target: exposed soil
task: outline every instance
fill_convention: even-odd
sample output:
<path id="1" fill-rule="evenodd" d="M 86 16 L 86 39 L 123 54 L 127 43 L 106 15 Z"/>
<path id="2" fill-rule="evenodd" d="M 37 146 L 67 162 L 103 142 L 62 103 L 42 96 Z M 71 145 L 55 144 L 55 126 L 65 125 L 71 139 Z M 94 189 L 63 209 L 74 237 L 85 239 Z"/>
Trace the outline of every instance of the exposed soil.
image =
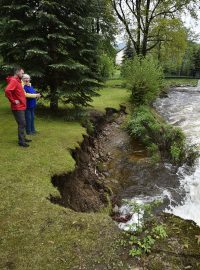
<path id="1" fill-rule="evenodd" d="M 91 111 L 90 120 L 93 123 L 94 131 L 92 135 L 85 135 L 82 142 L 79 147 L 71 151 L 72 155 L 76 162 L 75 170 L 64 175 L 56 175 L 52 177 L 52 182 L 54 186 L 58 188 L 61 196 L 56 198 L 51 195 L 50 199 L 53 203 L 57 203 L 70 208 L 76 211 L 86 212 L 97 211 L 106 207 L 111 207 L 119 206 L 122 199 L 127 199 L 140 196 L 154 197 L 160 195 L 164 189 L 170 187 L 172 196 L 177 201 L 181 201 L 180 193 L 175 192 L 180 185 L 176 174 L 171 168 L 169 169 L 162 163 L 156 164 L 152 164 L 143 145 L 137 141 L 133 140 L 122 127 L 125 121 L 126 116 L 124 107 L 119 111 L 107 107 L 106 114 Z M 162 207 L 166 207 L 170 202 L 166 198 Z"/>
<path id="2" fill-rule="evenodd" d="M 50 200 L 54 203 L 58 203 L 66 207 L 68 207 L 76 211 L 88 212 L 97 211 L 109 205 L 110 199 L 112 191 L 104 181 L 108 172 L 102 170 L 101 165 L 111 159 L 111 154 L 106 146 L 106 145 L 110 145 L 114 135 L 120 128 L 120 126 L 123 121 L 125 114 L 125 109 L 122 105 L 120 111 L 110 108 L 106 108 L 106 115 L 93 111 L 90 115 L 90 121 L 93 123 L 94 129 L 93 135 L 85 135 L 82 142 L 79 147 L 71 151 L 72 155 L 76 162 L 76 167 L 74 171 L 63 175 L 56 175 L 52 177 L 52 182 L 55 187 L 57 187 L 60 193 L 61 197 L 57 197 L 50 196 Z"/>

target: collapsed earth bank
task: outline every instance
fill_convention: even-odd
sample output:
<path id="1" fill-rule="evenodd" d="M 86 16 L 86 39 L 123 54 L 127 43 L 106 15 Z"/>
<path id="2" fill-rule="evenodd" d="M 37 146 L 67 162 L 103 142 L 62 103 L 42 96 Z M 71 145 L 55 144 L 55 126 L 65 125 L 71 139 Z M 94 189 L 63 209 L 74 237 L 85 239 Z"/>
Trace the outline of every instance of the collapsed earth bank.
<path id="1" fill-rule="evenodd" d="M 87 127 L 88 131 L 88 135 L 84 135 L 83 140 L 76 149 L 71 150 L 72 155 L 76 162 L 76 166 L 74 171 L 61 175 L 56 175 L 52 177 L 52 182 L 54 186 L 58 188 L 61 196 L 57 197 L 50 196 L 50 200 L 63 206 L 68 207 L 76 211 L 87 212 L 91 212 L 108 210 L 109 214 L 112 212 L 112 208 L 116 205 L 120 205 L 120 199 L 137 196 L 143 193 L 150 196 L 152 191 L 155 192 L 155 181 L 177 188 L 179 184 L 175 174 L 171 173 L 167 173 L 163 164 L 155 165 L 150 163 L 145 148 L 138 142 L 133 141 L 122 128 L 124 122 L 126 117 L 125 109 L 122 105 L 119 111 L 109 108 L 106 109 L 106 115 L 92 111 L 90 115 L 90 119 L 93 125 L 93 131 L 91 134 L 91 126 Z M 163 223 L 166 228 L 168 237 L 157 242 L 150 254 L 135 258 L 133 263 L 137 265 L 137 269 L 165 270 L 169 269 L 180 270 L 185 269 L 200 270 L 200 228 L 191 221 L 187 221 L 170 214 L 165 213 L 158 215 L 158 219 Z M 132 163 L 127 162 L 127 157 L 130 162 Z M 133 181 L 133 172 L 135 176 Z"/>

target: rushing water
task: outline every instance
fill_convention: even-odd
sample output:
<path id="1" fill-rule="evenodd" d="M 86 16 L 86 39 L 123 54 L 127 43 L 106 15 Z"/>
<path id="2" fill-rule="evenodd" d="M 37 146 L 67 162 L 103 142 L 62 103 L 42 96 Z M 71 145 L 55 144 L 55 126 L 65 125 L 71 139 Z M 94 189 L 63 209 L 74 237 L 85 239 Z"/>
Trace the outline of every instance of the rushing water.
<path id="1" fill-rule="evenodd" d="M 169 123 L 180 127 L 184 132 L 187 138 L 187 142 L 191 145 L 193 144 L 200 145 L 200 82 L 199 80 L 197 87 L 188 87 L 174 88 L 168 95 L 168 97 L 164 98 L 157 99 L 154 105 L 156 109 Z M 197 163 L 193 171 L 189 173 L 185 168 L 180 168 L 177 174 L 180 181 L 180 186 L 179 190 L 182 195 L 185 190 L 185 195 L 182 199 L 180 203 L 173 205 L 170 204 L 167 211 L 172 212 L 172 213 L 185 219 L 189 219 L 195 221 L 200 227 L 200 159 L 198 159 Z"/>
<path id="2" fill-rule="evenodd" d="M 108 165 L 110 179 L 114 179 L 122 183 L 122 190 L 120 194 L 121 199 L 132 200 L 140 204 L 144 204 L 159 199 L 163 200 L 163 205 L 157 210 L 162 211 L 170 212 L 185 219 L 189 219 L 195 221 L 200 227 L 200 159 L 197 160 L 197 164 L 194 168 L 182 167 L 177 171 L 171 164 L 163 164 L 151 165 L 148 161 L 145 151 L 140 145 L 131 143 L 124 131 L 119 131 L 117 136 L 116 143 L 112 148 L 117 149 L 112 155 L 114 157 Z M 169 92 L 167 97 L 157 99 L 154 105 L 156 109 L 163 117 L 166 121 L 175 126 L 179 126 L 186 134 L 187 142 L 190 146 L 194 144 L 200 146 L 200 80 L 197 87 L 183 87 L 175 88 Z M 137 223 L 137 216 L 133 213 L 132 219 L 126 223 L 119 223 L 119 228 L 127 230 L 131 224 Z M 124 216 L 131 211 L 129 204 L 123 204 L 119 210 L 121 215 Z"/>
<path id="3" fill-rule="evenodd" d="M 136 141 L 134 141 L 128 136 L 127 132 L 120 128 L 120 125 L 113 123 L 111 129 L 113 133 L 108 137 L 112 139 L 105 140 L 104 147 L 109 152 L 110 160 L 105 164 L 106 172 L 106 178 L 104 182 L 109 185 L 118 198 L 116 203 L 126 198 L 128 202 L 132 200 L 139 204 L 143 204 L 158 200 L 162 200 L 163 204 L 159 207 L 158 211 L 164 210 L 168 205 L 177 205 L 185 195 L 184 189 L 180 189 L 179 177 L 176 170 L 169 164 L 152 164 L 147 156 L 146 150 L 143 145 Z M 120 211 L 120 217 L 126 217 L 128 213 L 132 212 L 128 203 L 123 203 L 122 207 L 119 210 L 117 206 L 113 208 Z M 134 212 L 132 218 L 126 223 L 119 223 L 119 227 L 122 229 L 129 229 L 129 225 L 139 222 L 137 216 Z"/>

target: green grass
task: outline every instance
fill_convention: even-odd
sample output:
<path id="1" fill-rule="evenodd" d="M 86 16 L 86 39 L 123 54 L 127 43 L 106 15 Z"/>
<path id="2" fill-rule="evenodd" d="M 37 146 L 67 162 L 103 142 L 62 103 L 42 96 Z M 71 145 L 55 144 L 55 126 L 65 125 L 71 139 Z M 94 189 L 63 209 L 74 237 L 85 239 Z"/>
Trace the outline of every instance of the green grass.
<path id="1" fill-rule="evenodd" d="M 106 84 L 105 88 L 101 89 L 99 92 L 100 96 L 99 97 L 95 97 L 92 103 L 91 104 L 96 110 L 103 111 L 106 107 L 110 107 L 114 108 L 119 109 L 119 104 L 123 104 L 128 102 L 129 96 L 129 91 L 124 87 L 123 86 L 123 81 L 118 79 L 114 79 L 116 80 L 109 80 Z"/>
<path id="2" fill-rule="evenodd" d="M 69 171 L 74 168 L 74 161 L 70 155 L 69 148 L 74 148 L 80 142 L 85 131 L 78 122 L 65 122 L 61 119 L 42 116 L 36 116 L 36 126 L 40 133 L 32 138 L 31 146 L 27 149 L 17 147 L 16 124 L 10 110 L 8 102 L 1 88 L 0 93 L 0 181 L 1 185 L 0 200 L 0 269 L 14 269 L 19 270 L 28 269 L 35 270 L 56 269 L 60 270 L 65 269 L 128 269 L 120 260 L 121 249 L 116 244 L 116 239 L 120 238 L 120 233 L 116 226 L 106 214 L 100 213 L 77 213 L 69 209 L 52 204 L 48 199 L 49 195 L 58 195 L 58 191 L 51 185 L 51 176 Z M 101 111 L 106 107 L 118 107 L 119 103 L 126 102 L 129 96 L 125 89 L 111 88 L 112 84 L 100 91 L 101 96 L 93 101 L 93 107 Z"/>
<path id="3" fill-rule="evenodd" d="M 183 78 L 178 79 L 176 78 L 166 78 L 164 82 L 167 87 L 171 87 L 178 86 L 186 85 L 197 86 L 198 81 L 197 79 Z"/>

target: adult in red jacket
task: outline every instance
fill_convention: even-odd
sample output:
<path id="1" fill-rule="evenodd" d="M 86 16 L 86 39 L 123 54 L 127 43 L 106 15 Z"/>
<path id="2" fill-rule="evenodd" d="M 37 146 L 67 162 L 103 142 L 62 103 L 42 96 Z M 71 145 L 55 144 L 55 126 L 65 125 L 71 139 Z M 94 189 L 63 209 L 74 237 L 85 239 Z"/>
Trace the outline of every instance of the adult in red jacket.
<path id="1" fill-rule="evenodd" d="M 23 69 L 19 67 L 15 69 L 15 71 L 14 76 L 10 77 L 7 78 L 8 85 L 5 89 L 5 94 L 6 96 L 9 100 L 11 104 L 11 108 L 16 121 L 18 125 L 18 142 L 19 146 L 26 147 L 30 146 L 26 143 L 32 141 L 25 138 L 25 129 L 26 125 L 25 118 L 26 102 L 26 98 L 24 90 L 22 86 L 21 80 L 24 73 Z"/>

